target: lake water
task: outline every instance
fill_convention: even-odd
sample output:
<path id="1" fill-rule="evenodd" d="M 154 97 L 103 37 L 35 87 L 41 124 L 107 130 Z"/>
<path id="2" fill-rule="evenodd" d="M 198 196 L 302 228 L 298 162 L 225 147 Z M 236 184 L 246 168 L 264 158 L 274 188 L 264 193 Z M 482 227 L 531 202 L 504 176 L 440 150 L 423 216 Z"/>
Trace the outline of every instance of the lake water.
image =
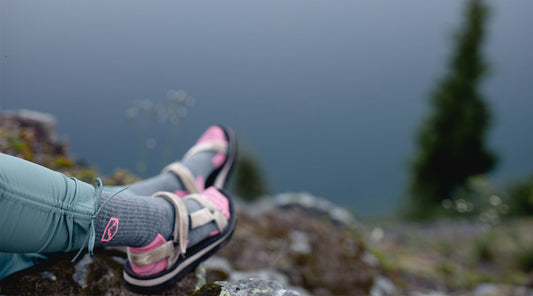
<path id="1" fill-rule="evenodd" d="M 0 2 L 0 109 L 28 108 L 51 113 L 58 118 L 60 135 L 67 137 L 73 154 L 83 158 L 106 174 L 119 166 L 135 170 L 140 146 L 149 138 L 147 175 L 157 173 L 163 164 L 163 148 L 171 132 L 167 125 L 156 125 L 141 137 L 140 124 L 126 119 L 125 112 L 135 100 L 165 100 L 169 91 L 181 89 L 196 100 L 181 122 L 177 136 L 179 142 L 173 154 L 178 159 L 209 124 L 222 123 L 234 128 L 244 146 L 259 159 L 271 186 L 271 192 L 307 191 L 353 209 L 360 216 L 390 214 L 405 196 L 409 161 L 415 152 L 414 134 L 427 109 L 427 95 L 445 70 L 452 46 L 451 37 L 460 24 L 463 1 L 263 1 L 188 2 L 168 1 L 92 1 L 88 2 L 54 1 L 42 2 L 5 0 Z M 495 116 L 489 139 L 490 145 L 502 158 L 492 177 L 499 184 L 533 173 L 532 105 L 533 99 L 533 33 L 533 1 L 488 1 L 492 8 L 485 53 L 491 64 L 491 74 L 483 83 L 483 90 Z"/>

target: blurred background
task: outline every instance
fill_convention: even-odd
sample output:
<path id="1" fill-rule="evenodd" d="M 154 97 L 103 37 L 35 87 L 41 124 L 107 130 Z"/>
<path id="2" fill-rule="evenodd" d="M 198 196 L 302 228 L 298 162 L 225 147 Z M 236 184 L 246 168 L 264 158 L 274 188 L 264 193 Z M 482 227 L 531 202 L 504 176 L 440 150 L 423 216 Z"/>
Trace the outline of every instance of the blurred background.
<path id="1" fill-rule="evenodd" d="M 92 1 L 88 2 L 54 1 L 41 2 L 1 0 L 0 8 L 0 110 L 30 109 L 50 113 L 57 117 L 59 134 L 68 143 L 71 154 L 98 168 L 102 174 L 111 174 L 115 168 L 126 168 L 143 177 L 157 174 L 167 161 L 180 158 L 210 124 L 221 123 L 230 126 L 237 132 L 244 151 L 253 157 L 260 168 L 270 194 L 290 191 L 307 192 L 347 207 L 363 218 L 391 215 L 403 207 L 409 195 L 414 163 L 422 148 L 416 138 L 435 110 L 431 103 L 440 82 L 453 72 L 452 60 L 458 46 L 457 37 L 465 27 L 464 1 L 231 1 Z M 490 114 L 482 143 L 498 157 L 491 167 L 483 172 L 482 186 L 504 188 L 533 174 L 533 115 L 533 68 L 532 1 L 485 1 L 490 12 L 483 24 L 484 32 L 480 57 L 488 67 L 480 79 L 478 93 Z M 442 206 L 468 210 L 470 206 L 444 196 Z"/>

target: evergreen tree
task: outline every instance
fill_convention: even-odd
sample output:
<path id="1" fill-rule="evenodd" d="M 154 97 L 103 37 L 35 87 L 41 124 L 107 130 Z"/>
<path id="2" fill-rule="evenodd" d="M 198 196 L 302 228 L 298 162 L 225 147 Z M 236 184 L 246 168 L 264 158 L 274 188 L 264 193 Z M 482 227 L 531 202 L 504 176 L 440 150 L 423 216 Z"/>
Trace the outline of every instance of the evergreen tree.
<path id="1" fill-rule="evenodd" d="M 472 176 L 485 173 L 494 167 L 496 160 L 495 155 L 485 147 L 485 137 L 490 121 L 490 112 L 479 91 L 479 86 L 482 78 L 488 70 L 481 51 L 485 33 L 484 27 L 489 13 L 488 7 L 480 0 L 471 0 L 466 3 L 465 20 L 462 30 L 455 37 L 455 50 L 450 61 L 448 74 L 440 80 L 430 98 L 432 110 L 430 116 L 425 119 L 419 131 L 417 139 L 419 151 L 412 164 L 411 202 L 410 213 L 412 217 L 426 218 L 441 204 L 442 200 L 450 198 L 457 189 L 464 188 L 468 178 Z"/>

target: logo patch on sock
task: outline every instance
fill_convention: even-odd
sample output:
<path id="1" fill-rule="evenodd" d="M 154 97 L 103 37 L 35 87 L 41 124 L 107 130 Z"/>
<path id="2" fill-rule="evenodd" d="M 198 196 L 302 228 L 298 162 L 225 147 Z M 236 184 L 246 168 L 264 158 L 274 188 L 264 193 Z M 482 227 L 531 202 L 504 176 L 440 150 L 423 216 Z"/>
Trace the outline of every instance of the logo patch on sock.
<path id="1" fill-rule="evenodd" d="M 103 237 L 102 235 L 101 241 L 105 242 L 109 241 L 114 237 L 118 230 L 119 220 L 118 218 L 112 217 L 111 217 L 103 233 Z"/>

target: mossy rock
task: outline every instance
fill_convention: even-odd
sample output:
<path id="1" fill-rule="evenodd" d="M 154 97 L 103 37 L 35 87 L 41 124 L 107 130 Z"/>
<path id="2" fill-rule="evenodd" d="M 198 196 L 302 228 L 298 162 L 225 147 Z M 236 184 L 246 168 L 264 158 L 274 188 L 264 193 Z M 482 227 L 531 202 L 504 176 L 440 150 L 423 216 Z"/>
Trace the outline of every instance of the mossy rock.
<path id="1" fill-rule="evenodd" d="M 218 282 L 206 284 L 191 296 L 238 296 L 242 295 L 255 296 L 270 296 L 274 295 L 279 296 L 299 296 L 300 294 L 294 291 L 285 289 L 283 286 L 276 282 L 272 281 L 257 279 L 248 279 L 244 280 L 241 280 L 234 283 L 226 282 Z"/>
<path id="2" fill-rule="evenodd" d="M 73 279 L 76 263 L 70 262 L 77 252 L 61 253 L 32 267 L 9 276 L 0 281 L 0 295 L 122 295 L 133 296 L 138 295 L 127 290 L 123 285 L 123 262 L 126 254 L 116 249 L 97 248 L 91 262 L 86 266 L 87 270 L 85 281 L 87 286 L 83 288 Z M 159 295 L 190 295 L 200 286 L 205 283 L 205 268 L 201 265 L 196 271 L 190 273 L 180 280 L 171 288 Z"/>

